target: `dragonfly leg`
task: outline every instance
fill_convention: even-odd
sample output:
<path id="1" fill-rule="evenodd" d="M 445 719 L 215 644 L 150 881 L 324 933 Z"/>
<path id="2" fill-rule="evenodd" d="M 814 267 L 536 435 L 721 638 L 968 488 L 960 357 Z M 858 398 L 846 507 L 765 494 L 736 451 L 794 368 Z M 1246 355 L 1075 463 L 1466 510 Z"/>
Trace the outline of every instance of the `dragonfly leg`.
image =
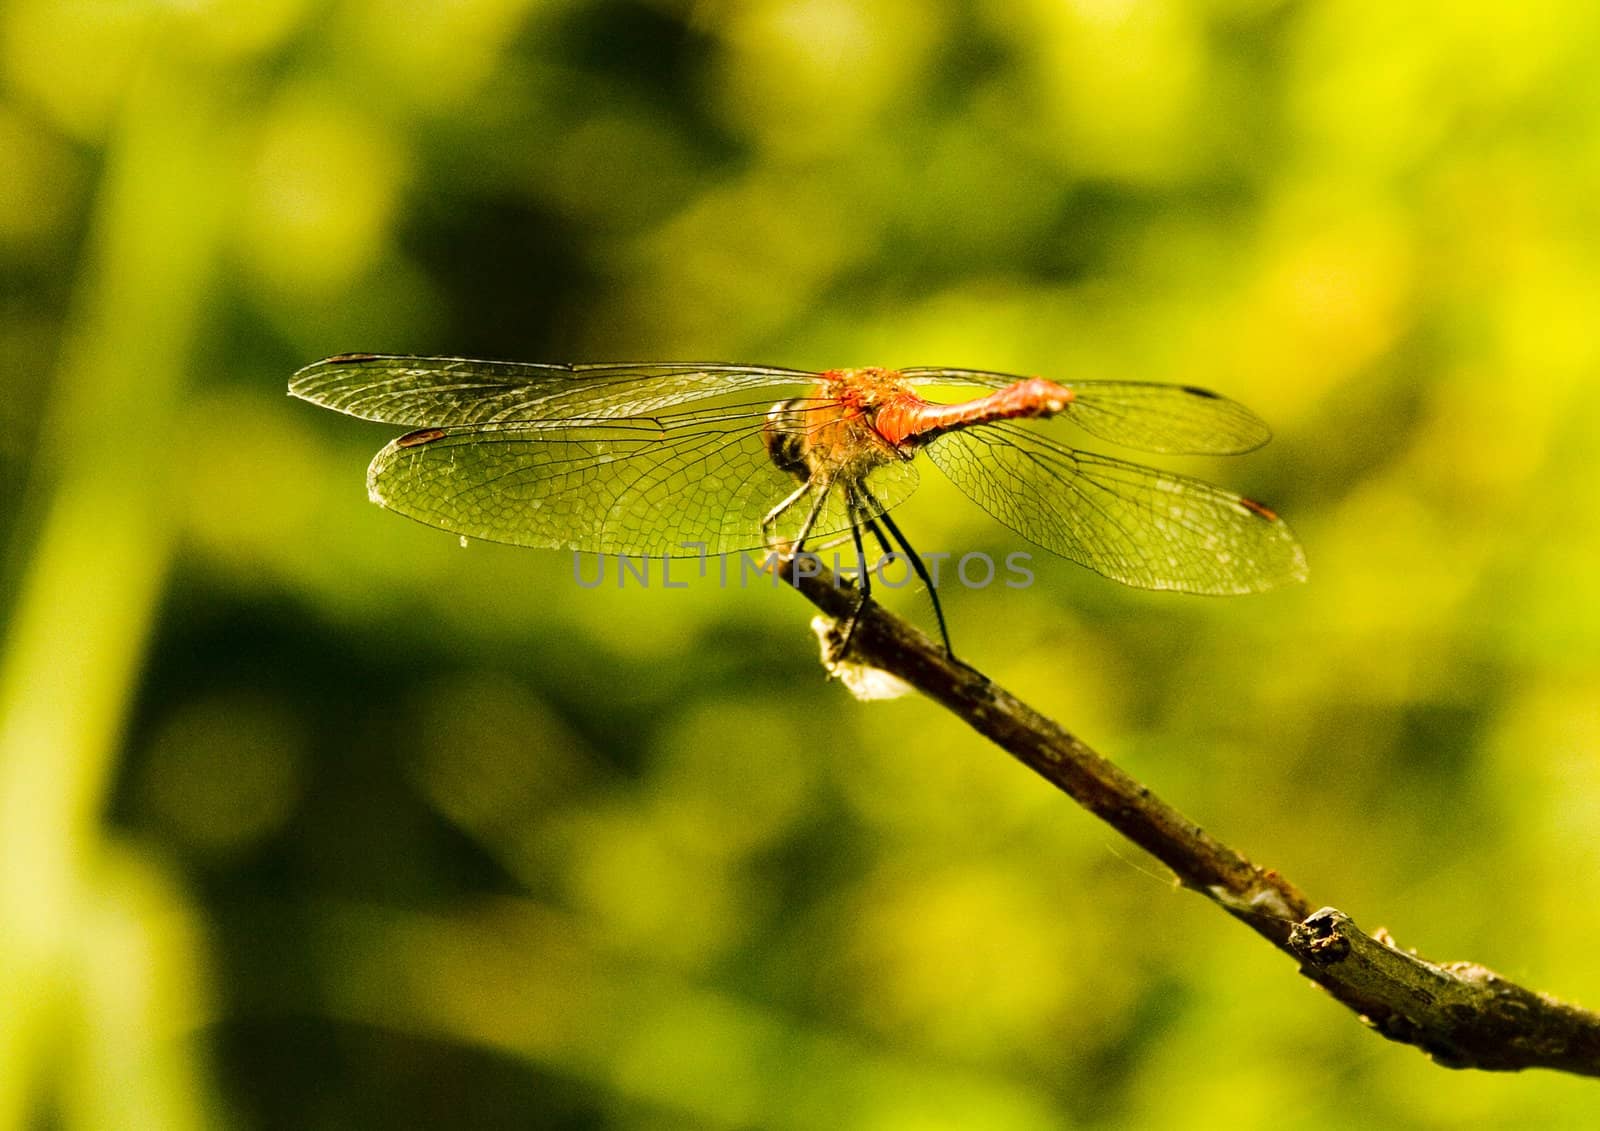
<path id="1" fill-rule="evenodd" d="M 885 535 L 882 528 L 874 519 L 866 517 L 865 507 L 861 511 L 864 525 L 870 530 L 878 544 L 882 554 L 886 557 L 894 553 L 894 549 Z"/>
<path id="2" fill-rule="evenodd" d="M 807 479 L 788 496 L 771 509 L 762 520 L 761 527 L 764 540 L 769 548 L 777 549 L 774 528 L 777 521 L 813 488 L 812 480 Z M 804 534 L 792 544 L 792 553 L 798 552 L 804 539 Z M 814 514 L 818 506 L 814 505 L 812 516 L 805 525 L 806 531 L 814 520 Z M 825 491 L 818 501 L 825 496 Z"/>
<path id="3" fill-rule="evenodd" d="M 822 511 L 827 499 L 828 488 L 824 487 L 818 491 L 815 500 L 808 511 L 804 520 L 792 544 L 791 557 L 798 555 L 804 551 L 804 545 Z M 809 481 L 805 486 L 806 490 L 812 486 Z"/>
<path id="4" fill-rule="evenodd" d="M 935 584 L 927 569 L 925 564 L 886 511 L 881 511 L 868 523 L 874 527 L 880 522 L 908 557 L 910 566 L 927 589 L 946 652 L 950 659 L 959 663 L 954 653 L 942 607 Z M 882 542 L 883 536 L 880 530 L 878 536 Z M 869 493 L 867 499 L 875 502 Z"/>
<path id="5" fill-rule="evenodd" d="M 863 525 L 872 525 L 872 519 L 868 517 L 856 489 L 852 487 L 848 490 L 847 502 L 850 520 L 850 537 L 856 553 L 858 569 L 856 586 L 857 602 L 844 623 L 842 633 L 836 625 L 835 630 L 837 643 L 834 647 L 835 654 L 841 656 L 847 652 L 859 623 L 861 615 L 871 597 L 870 572 L 866 560 L 861 532 Z M 873 526 L 874 533 L 887 554 L 888 547 L 880 530 Z"/>

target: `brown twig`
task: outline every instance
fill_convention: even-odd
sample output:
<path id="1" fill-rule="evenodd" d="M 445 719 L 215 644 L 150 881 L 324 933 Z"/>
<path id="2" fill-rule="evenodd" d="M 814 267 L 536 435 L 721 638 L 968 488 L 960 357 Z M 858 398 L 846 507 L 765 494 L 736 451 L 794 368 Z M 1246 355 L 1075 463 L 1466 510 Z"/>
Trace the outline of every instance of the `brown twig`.
<path id="1" fill-rule="evenodd" d="M 1600 1015 L 1520 987 L 1473 963 L 1432 964 L 1394 946 L 1383 931 L 1369 937 L 1336 908 L 1320 908 L 1278 872 L 1262 868 L 1207 833 L 1086 744 L 973 669 L 951 659 L 938 644 L 900 618 L 870 602 L 862 608 L 844 661 L 830 661 L 837 672 L 855 663 L 893 675 L 933 699 L 1169 867 L 1182 885 L 1201 893 L 1300 963 L 1300 971 L 1386 1037 L 1416 1046 L 1444 1067 L 1510 1071 L 1535 1066 L 1600 1077 Z M 782 570 L 784 577 L 835 623 L 847 621 L 858 606 L 855 591 L 822 568 L 805 577 L 790 564 Z"/>

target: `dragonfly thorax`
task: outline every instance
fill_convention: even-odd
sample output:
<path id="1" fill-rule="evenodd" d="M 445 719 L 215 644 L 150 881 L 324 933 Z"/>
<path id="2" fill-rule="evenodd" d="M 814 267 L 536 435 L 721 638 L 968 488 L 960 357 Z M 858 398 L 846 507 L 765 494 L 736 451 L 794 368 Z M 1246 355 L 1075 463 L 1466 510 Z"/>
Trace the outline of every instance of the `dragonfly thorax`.
<path id="1" fill-rule="evenodd" d="M 806 483 L 825 484 L 840 481 L 860 481 L 875 468 L 894 461 L 912 458 L 887 441 L 873 425 L 877 407 L 826 396 L 797 398 L 776 403 L 768 412 L 762 434 L 770 460 L 781 470 Z"/>

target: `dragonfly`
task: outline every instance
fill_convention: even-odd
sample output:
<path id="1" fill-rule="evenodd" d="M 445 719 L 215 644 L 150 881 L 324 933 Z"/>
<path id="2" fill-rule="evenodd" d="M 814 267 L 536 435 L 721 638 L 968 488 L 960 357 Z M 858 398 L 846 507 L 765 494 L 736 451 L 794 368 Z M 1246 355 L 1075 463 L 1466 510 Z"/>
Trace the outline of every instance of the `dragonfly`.
<path id="1" fill-rule="evenodd" d="M 1216 595 L 1251 594 L 1306 579 L 1305 553 L 1285 522 L 1264 504 L 1192 477 L 1068 446 L 1033 422 L 1061 417 L 1101 440 L 1155 454 L 1241 454 L 1270 440 L 1268 425 L 1241 403 L 1196 386 L 1111 380 L 1066 383 L 983 370 L 932 367 L 807 370 L 720 363 L 552 364 L 356 353 L 319 360 L 292 376 L 289 394 L 344 414 L 410 429 L 378 452 L 366 473 L 369 497 L 385 508 L 464 538 L 536 547 L 656 558 L 771 550 L 794 556 L 819 540 L 854 540 L 860 612 L 871 593 L 862 535 L 871 535 L 885 555 L 897 544 L 928 590 L 947 652 L 950 639 L 935 584 L 889 513 L 917 488 L 921 454 L 985 511 L 1021 537 L 1115 581 L 1144 589 Z"/>

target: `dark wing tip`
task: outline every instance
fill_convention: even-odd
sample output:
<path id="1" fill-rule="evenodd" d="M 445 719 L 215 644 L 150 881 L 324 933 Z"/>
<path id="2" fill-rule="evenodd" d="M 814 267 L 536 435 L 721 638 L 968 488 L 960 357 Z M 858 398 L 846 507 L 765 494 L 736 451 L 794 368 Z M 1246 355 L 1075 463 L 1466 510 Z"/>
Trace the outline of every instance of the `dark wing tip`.
<path id="1" fill-rule="evenodd" d="M 393 441 L 393 446 L 400 448 L 416 447 L 439 440 L 447 435 L 445 430 L 437 428 L 425 428 L 412 431 Z"/>
<path id="2" fill-rule="evenodd" d="M 1204 400 L 1216 402 L 1225 411 L 1231 411 L 1235 416 L 1234 423 L 1237 429 L 1234 442 L 1230 445 L 1202 448 L 1192 454 L 1243 454 L 1254 451 L 1267 444 L 1273 437 L 1271 429 L 1258 415 L 1246 406 L 1210 389 L 1191 385 L 1180 385 L 1179 389 L 1185 394 Z"/>
<path id="3" fill-rule="evenodd" d="M 1237 501 L 1243 510 L 1272 527 L 1278 538 L 1277 547 L 1284 552 L 1279 568 L 1263 575 L 1259 584 L 1252 587 L 1252 591 L 1262 591 L 1288 584 L 1304 582 L 1309 579 L 1309 569 L 1304 549 L 1275 510 L 1256 500 L 1242 496 L 1236 496 Z"/>
<path id="4" fill-rule="evenodd" d="M 1281 521 L 1277 513 L 1264 504 L 1244 496 L 1239 496 L 1238 501 L 1244 508 L 1270 523 L 1277 523 Z"/>

